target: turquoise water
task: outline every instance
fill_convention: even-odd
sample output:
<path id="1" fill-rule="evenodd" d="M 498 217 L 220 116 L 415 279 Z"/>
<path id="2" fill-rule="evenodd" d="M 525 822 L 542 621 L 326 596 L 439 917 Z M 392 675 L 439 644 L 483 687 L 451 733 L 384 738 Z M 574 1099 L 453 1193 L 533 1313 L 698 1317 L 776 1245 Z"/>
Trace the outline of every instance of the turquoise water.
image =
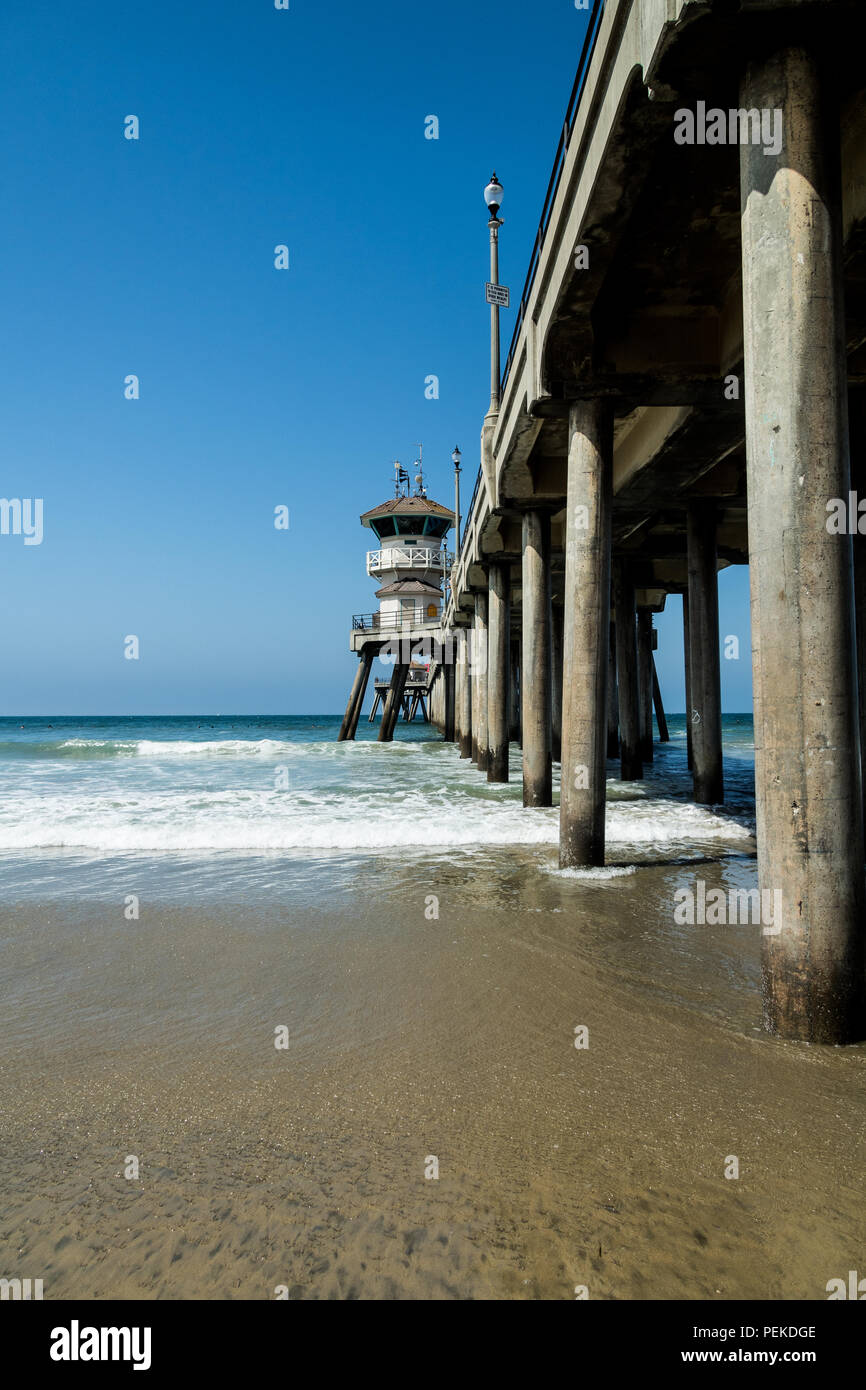
<path id="1" fill-rule="evenodd" d="M 185 890 L 205 890 L 217 864 L 253 881 L 265 862 L 270 876 L 276 861 L 334 866 L 364 856 L 458 856 L 469 864 L 480 855 L 519 851 L 549 858 L 557 845 L 558 809 L 524 810 L 521 799 L 519 748 L 511 748 L 511 783 L 493 787 L 427 724 L 399 725 L 393 745 L 376 743 L 377 726 L 362 721 L 357 742 L 338 744 L 339 716 L 222 716 L 218 717 L 55 717 L 0 720 L 0 886 L 6 894 L 66 893 L 73 874 L 77 891 L 91 891 L 117 868 L 128 876 L 130 864 L 158 861 L 167 874 L 183 868 Z M 685 761 L 685 716 L 670 717 L 671 743 L 656 746 L 656 756 L 642 783 L 621 784 L 616 763 L 608 768 L 608 847 L 612 864 L 659 862 L 675 856 L 752 853 L 753 752 L 751 716 L 729 715 L 725 717 L 726 806 L 717 810 L 693 806 Z"/>

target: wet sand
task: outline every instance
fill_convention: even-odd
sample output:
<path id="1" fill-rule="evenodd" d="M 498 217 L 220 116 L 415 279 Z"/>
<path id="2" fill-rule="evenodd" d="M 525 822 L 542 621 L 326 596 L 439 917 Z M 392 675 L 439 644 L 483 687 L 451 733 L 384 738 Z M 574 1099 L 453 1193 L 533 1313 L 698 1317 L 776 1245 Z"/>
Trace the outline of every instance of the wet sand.
<path id="1" fill-rule="evenodd" d="M 624 877 L 596 881 L 557 875 L 547 852 L 445 860 L 433 856 L 402 867 L 372 858 L 330 875 L 327 865 L 282 864 L 283 891 L 250 904 L 143 905 L 139 922 L 124 921 L 122 904 L 26 902 L 0 913 L 4 1014 L 0 1051 L 0 1262 L 2 1275 L 44 1279 L 45 1298 L 268 1299 L 283 1285 L 291 1298 L 571 1299 L 578 1284 L 594 1299 L 825 1299 L 827 1280 L 863 1266 L 866 1223 L 862 1162 L 866 1114 L 866 1048 L 816 1049 L 768 1040 L 758 1032 L 758 928 L 674 926 L 673 891 L 699 874 L 710 886 L 753 886 L 754 862 L 643 867 Z M 729 1154 L 739 1156 L 740 1179 L 724 1178 Z M 140 1160 L 139 1179 L 123 1177 L 128 1154 Z M 439 897 L 439 920 L 424 917 L 429 894 Z M 578 1024 L 589 1028 L 589 1048 L 573 1046 Z M 289 1048 L 276 1050 L 274 1029 L 288 1027 Z M 439 1180 L 424 1178 L 428 1156 L 438 1157 Z"/>

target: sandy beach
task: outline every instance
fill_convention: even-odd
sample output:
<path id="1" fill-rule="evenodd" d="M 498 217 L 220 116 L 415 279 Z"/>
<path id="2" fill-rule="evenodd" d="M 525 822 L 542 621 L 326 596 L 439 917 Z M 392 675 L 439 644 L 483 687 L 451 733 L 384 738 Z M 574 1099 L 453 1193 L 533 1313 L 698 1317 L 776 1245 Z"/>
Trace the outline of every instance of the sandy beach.
<path id="1" fill-rule="evenodd" d="M 549 855 L 526 850 L 465 865 L 432 855 L 401 870 L 373 857 L 333 867 L 329 899 L 320 892 L 323 863 L 299 863 L 253 908 L 227 900 L 149 908 L 135 924 L 101 902 L 23 902 L 0 916 L 6 1004 L 1 1052 L 3 1213 L 0 1237 L 6 1276 L 43 1277 L 46 1298 L 272 1299 L 285 1289 L 291 1299 L 572 1299 L 579 1285 L 594 1299 L 826 1298 L 826 1281 L 857 1266 L 866 1234 L 862 1157 L 866 1114 L 866 1048 L 820 1049 L 775 1042 L 758 1033 L 757 927 L 675 927 L 668 907 L 684 867 L 649 865 L 621 878 L 575 879 L 550 872 Z M 752 861 L 701 865 L 707 885 L 752 884 Z M 424 915 L 429 893 L 439 897 L 438 921 Z M 575 1048 L 575 1027 L 588 1027 L 589 1047 Z M 123 1176 L 130 1155 L 140 1162 L 136 1181 Z M 739 1179 L 724 1176 L 731 1155 L 739 1157 Z M 273 1045 L 278 1027 L 288 1028 L 288 1048 Z M 438 1159 L 438 1179 L 424 1177 L 431 1157 Z"/>

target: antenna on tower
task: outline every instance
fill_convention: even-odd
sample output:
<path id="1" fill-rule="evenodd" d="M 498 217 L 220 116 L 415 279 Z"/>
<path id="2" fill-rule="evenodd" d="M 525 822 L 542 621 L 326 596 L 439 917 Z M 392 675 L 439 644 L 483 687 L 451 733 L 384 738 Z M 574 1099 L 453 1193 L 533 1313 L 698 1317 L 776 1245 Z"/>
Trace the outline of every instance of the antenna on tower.
<path id="1" fill-rule="evenodd" d="M 416 491 L 415 495 L 422 498 L 426 497 L 426 491 L 424 486 L 423 473 L 423 444 L 418 443 L 417 447 L 419 451 L 419 456 L 416 462 L 416 467 L 418 471 L 415 477 Z"/>
<path id="2" fill-rule="evenodd" d="M 404 470 L 399 460 L 395 460 L 393 464 L 395 471 L 395 499 L 398 500 L 405 495 L 402 491 L 403 484 L 408 485 L 409 479 L 408 471 Z"/>

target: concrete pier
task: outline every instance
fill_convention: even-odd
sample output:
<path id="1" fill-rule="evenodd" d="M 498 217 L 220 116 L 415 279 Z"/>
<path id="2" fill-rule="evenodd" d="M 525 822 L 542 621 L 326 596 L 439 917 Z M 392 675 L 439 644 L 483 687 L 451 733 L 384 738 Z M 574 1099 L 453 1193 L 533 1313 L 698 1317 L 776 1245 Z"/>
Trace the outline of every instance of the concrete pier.
<path id="1" fill-rule="evenodd" d="M 758 867 L 760 888 L 781 894 L 781 921 L 763 935 L 763 995 L 765 1028 L 781 1037 L 842 1044 L 865 1037 L 863 832 L 850 534 L 831 534 L 826 526 L 828 499 L 847 499 L 849 484 L 847 381 L 842 294 L 838 115 L 831 78 L 822 79 L 813 56 L 804 48 L 790 48 L 749 65 L 740 88 L 740 106 L 782 110 L 783 148 L 775 159 L 746 144 L 740 149 L 749 534 L 755 722 Z"/>
<path id="2" fill-rule="evenodd" d="M 866 1038 L 863 732 L 866 706 L 858 697 L 851 542 L 865 513 L 829 528 L 827 507 L 850 511 L 846 390 L 866 391 L 866 86 L 859 61 L 858 7 L 847 0 L 739 0 L 739 4 L 612 0 L 596 8 L 597 35 L 555 164 L 496 401 L 484 422 L 482 456 L 443 613 L 445 629 L 475 620 L 475 594 L 488 588 L 491 563 L 510 566 L 513 640 L 519 628 L 524 804 L 549 806 L 558 692 L 558 641 L 549 601 L 563 599 L 562 862 L 594 861 L 602 854 L 601 804 L 590 774 L 599 735 L 627 781 L 640 778 L 653 750 L 650 705 L 666 737 L 648 618 L 683 596 L 687 753 L 697 802 L 710 807 L 724 796 L 721 729 L 718 575 L 731 566 L 751 565 L 759 882 L 762 892 L 764 1027 L 784 1037 L 834 1042 Z M 593 566 L 569 510 L 575 462 L 600 450 L 592 400 L 610 411 L 611 535 L 615 653 L 605 652 L 607 698 L 599 708 L 597 652 L 577 571 Z M 857 589 L 866 610 L 866 559 L 857 555 Z M 866 617 L 860 612 L 860 667 L 866 673 Z M 780 929 L 773 927 L 774 895 L 781 894 Z M 636 600 L 642 607 L 639 676 Z M 586 786 L 569 771 L 587 766 Z M 513 693 L 509 734 L 517 735 Z"/>
<path id="3" fill-rule="evenodd" d="M 639 699 L 640 735 L 639 744 L 642 762 L 653 762 L 653 713 L 652 612 L 647 606 L 639 605 L 637 612 L 638 683 Z"/>
<path id="4" fill-rule="evenodd" d="M 489 782 L 502 783 L 509 781 L 509 733 L 508 729 L 510 665 L 509 636 L 510 630 L 509 601 L 510 567 L 503 563 L 492 563 L 489 572 L 488 637 L 488 757 L 487 778 Z"/>
<path id="5" fill-rule="evenodd" d="M 613 567 L 613 581 L 616 622 L 616 655 L 620 737 L 621 778 L 625 781 L 641 779 L 644 774 L 640 752 L 640 728 L 635 601 L 634 587 L 629 561 L 617 558 Z"/>
<path id="6" fill-rule="evenodd" d="M 721 724 L 721 700 L 715 507 L 713 503 L 701 501 L 689 505 L 687 521 L 692 739 L 694 798 L 700 804 L 719 804 L 724 799 Z"/>
<path id="7" fill-rule="evenodd" d="M 523 804 L 527 807 L 543 807 L 552 805 L 552 786 L 551 633 L 550 516 L 547 511 L 533 509 L 524 512 L 522 522 L 522 680 Z"/>
<path id="8" fill-rule="evenodd" d="M 607 690 L 610 649 L 611 527 L 612 483 L 612 421 L 607 404 L 596 399 L 573 403 L 569 416 L 569 445 L 565 543 L 564 642 L 561 790 L 560 799 L 560 867 L 604 864 L 607 727 Z"/>

